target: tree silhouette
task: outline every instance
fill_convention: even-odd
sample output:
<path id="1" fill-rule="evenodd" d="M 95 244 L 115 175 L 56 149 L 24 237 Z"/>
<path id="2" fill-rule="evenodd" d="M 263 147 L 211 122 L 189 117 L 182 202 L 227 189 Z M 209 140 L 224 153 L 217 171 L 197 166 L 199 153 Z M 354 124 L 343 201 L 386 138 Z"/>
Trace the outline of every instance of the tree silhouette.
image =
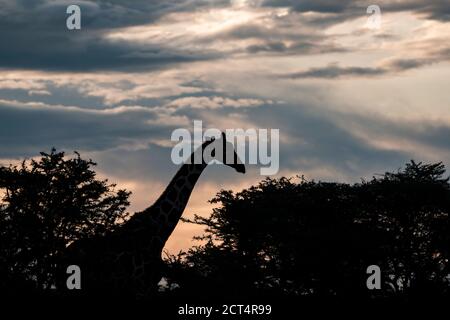
<path id="1" fill-rule="evenodd" d="M 191 222 L 205 227 L 205 235 L 196 238 L 204 243 L 176 256 L 170 256 L 167 260 L 167 277 L 175 295 L 194 295 L 211 297 L 292 296 L 390 297 L 411 297 L 419 295 L 425 296 L 448 294 L 450 230 L 450 186 L 447 179 L 443 177 L 445 169 L 442 163 L 432 164 L 412 163 L 395 173 L 386 173 L 371 180 L 355 184 L 331 183 L 307 181 L 302 177 L 297 183 L 292 179 L 267 179 L 252 187 L 236 194 L 231 191 L 222 191 L 210 202 L 220 204 L 209 217 L 196 216 Z M 366 286 L 367 267 L 374 264 L 380 266 L 382 273 L 382 290 L 368 290 Z"/>
<path id="2" fill-rule="evenodd" d="M 195 238 L 201 243 L 176 256 L 166 258 L 165 276 L 168 290 L 160 292 L 160 296 L 205 298 L 290 297 L 306 296 L 321 297 L 441 297 L 449 294 L 450 222 L 450 185 L 442 163 L 426 164 L 410 161 L 404 169 L 375 176 L 371 180 L 353 184 L 308 181 L 302 177 L 273 179 L 266 178 L 258 184 L 238 193 L 222 190 L 211 202 L 218 205 L 209 217 L 195 216 L 191 222 L 205 227 L 204 235 Z M 37 291 L 41 293 L 54 285 L 56 272 L 63 258 L 66 246 L 76 240 L 104 235 L 116 229 L 121 221 L 127 218 L 126 209 L 130 193 L 124 190 L 115 191 L 115 186 L 106 180 L 98 180 L 92 168 L 97 164 L 89 160 L 83 160 L 77 152 L 74 158 L 67 158 L 64 153 L 53 150 L 48 154 L 43 152 L 38 160 L 25 161 L 19 166 L 0 167 L 0 290 L 5 294 L 21 294 Z M 366 286 L 367 268 L 371 265 L 378 265 L 382 272 L 382 290 L 368 290 Z"/>
<path id="3" fill-rule="evenodd" d="M 119 221 L 127 217 L 126 208 L 129 204 L 128 199 L 130 193 L 124 190 L 114 191 L 115 184 L 108 184 L 108 180 L 96 180 L 96 174 L 92 169 L 96 164 L 90 160 L 84 160 L 75 151 L 76 157 L 67 159 L 64 153 L 53 149 L 50 154 L 42 153 L 40 160 L 23 161 L 20 166 L 0 167 L 0 186 L 2 197 L 0 204 L 0 288 L 4 293 L 21 294 L 28 291 L 49 289 L 54 285 L 56 268 L 64 250 L 69 243 L 82 238 L 104 234 L 115 229 Z"/>

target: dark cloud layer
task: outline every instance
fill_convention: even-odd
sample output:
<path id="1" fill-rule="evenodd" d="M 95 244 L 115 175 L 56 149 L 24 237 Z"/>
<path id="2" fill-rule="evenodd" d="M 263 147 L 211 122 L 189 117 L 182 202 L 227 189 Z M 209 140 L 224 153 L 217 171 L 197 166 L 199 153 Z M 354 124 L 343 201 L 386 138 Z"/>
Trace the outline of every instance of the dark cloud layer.
<path id="1" fill-rule="evenodd" d="M 186 11 L 194 10 L 200 7 L 223 4 L 223 2 L 178 0 L 134 1 L 81 1 L 77 3 L 81 6 L 82 18 L 82 30 L 70 31 L 66 28 L 66 9 L 69 4 L 78 4 L 64 1 L 24 1 L 2 0 L 2 8 L 0 12 L 0 68 L 34 69 L 56 71 L 62 70 L 77 71 L 129 69 L 134 70 L 144 70 L 164 68 L 169 65 L 213 58 L 213 55 L 203 52 L 188 52 L 166 47 L 165 44 L 152 45 L 142 44 L 132 44 L 124 42 L 104 40 L 105 33 L 110 32 L 115 28 L 146 24 L 151 22 L 171 12 Z"/>
<path id="2" fill-rule="evenodd" d="M 433 41 L 428 45 L 435 48 L 432 50 L 428 51 L 420 57 L 391 58 L 391 59 L 385 61 L 378 66 L 374 67 L 362 67 L 356 66 L 342 67 L 334 63 L 324 67 L 317 67 L 306 70 L 278 76 L 281 78 L 294 79 L 308 79 L 310 78 L 325 79 L 348 78 L 353 77 L 376 77 L 384 75 L 393 74 L 423 67 L 442 62 L 450 61 L 450 50 L 447 43 L 439 41 Z"/>
<path id="3" fill-rule="evenodd" d="M 75 108 L 20 103 L 16 102 L 0 101 L 0 157 L 15 157 L 30 156 L 42 150 L 47 150 L 53 146 L 70 150 L 95 150 L 99 151 L 118 147 L 124 144 L 132 144 L 152 138 L 162 137 L 166 138 L 176 125 L 165 125 L 162 121 L 158 123 L 158 116 L 150 110 L 142 108 L 132 108 L 121 110 L 86 110 Z"/>
<path id="4" fill-rule="evenodd" d="M 266 6 L 283 7 L 289 7 L 296 11 L 309 12 L 334 13 L 338 13 L 343 12 L 349 8 L 357 5 L 355 4 L 361 3 L 361 1 L 347 0 L 334 1 L 332 0 L 317 0 L 313 1 L 297 0 L 265 0 L 262 4 Z"/>
<path id="5" fill-rule="evenodd" d="M 343 77 L 371 76 L 378 76 L 386 74 L 388 71 L 385 69 L 380 68 L 360 67 L 341 67 L 337 65 L 331 65 L 327 67 L 317 68 L 312 68 L 308 70 L 302 72 L 298 72 L 286 75 L 281 76 L 282 78 L 297 79 L 318 78 L 329 79 L 333 79 Z"/>
<path id="6" fill-rule="evenodd" d="M 381 2 L 387 10 L 392 12 L 405 11 L 410 11 L 422 15 L 427 18 L 430 19 L 446 22 L 450 21 L 450 6 L 448 0 L 429 0 L 425 1 L 419 0 L 414 0 L 392 1 L 385 0 Z"/>
<path id="7" fill-rule="evenodd" d="M 224 53 L 217 51 L 199 50 L 188 50 L 181 48 L 175 48 L 168 43 L 138 43 L 106 39 L 105 35 L 115 29 L 152 23 L 173 12 L 191 12 L 199 9 L 230 6 L 230 0 L 137 0 L 133 1 L 103 0 L 70 2 L 66 1 L 22 0 L 0 0 L 0 68 L 82 72 L 99 70 L 114 71 L 132 71 L 161 69 L 182 63 L 222 58 Z M 316 54 L 345 51 L 331 40 L 319 33 L 311 33 L 299 31 L 299 22 L 322 28 L 341 22 L 366 15 L 365 11 L 368 5 L 373 4 L 368 1 L 334 0 L 265 0 L 261 5 L 269 7 L 288 7 L 302 16 L 272 17 L 275 28 L 266 28 L 249 23 L 237 27 L 222 34 L 215 35 L 216 39 L 255 39 L 260 41 L 249 45 L 244 49 L 247 54 L 267 53 L 280 54 Z M 410 11 L 431 19 L 448 21 L 450 8 L 446 0 L 429 0 L 425 3 L 417 0 L 388 1 L 380 0 L 378 4 L 384 12 Z M 82 10 L 82 30 L 70 31 L 66 29 L 66 9 L 69 4 L 79 4 Z M 306 12 L 320 13 L 320 15 L 302 15 Z M 359 73 L 358 70 L 343 70 L 348 73 Z"/>
<path id="8" fill-rule="evenodd" d="M 400 0 L 396 1 L 388 0 L 379 0 L 375 2 L 367 0 L 296 0 L 264 0 L 261 5 L 272 7 L 288 7 L 293 11 L 304 13 L 319 13 L 319 16 L 304 16 L 304 21 L 312 25 L 321 26 L 328 26 L 366 15 L 366 9 L 371 5 L 378 5 L 383 13 L 404 12 L 410 12 L 421 15 L 426 18 L 445 22 L 450 20 L 450 6 L 447 0 Z"/>

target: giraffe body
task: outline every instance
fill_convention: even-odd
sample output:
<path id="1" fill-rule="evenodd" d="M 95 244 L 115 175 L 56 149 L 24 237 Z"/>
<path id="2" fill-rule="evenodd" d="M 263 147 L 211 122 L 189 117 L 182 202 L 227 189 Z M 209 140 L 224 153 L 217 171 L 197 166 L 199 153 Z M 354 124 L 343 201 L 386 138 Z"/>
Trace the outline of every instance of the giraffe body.
<path id="1" fill-rule="evenodd" d="M 203 170 L 207 167 L 207 163 L 193 164 L 188 160 L 179 170 L 155 204 L 141 212 L 137 213 L 117 230 L 105 236 L 79 240 L 68 247 L 64 262 L 65 268 L 69 265 L 78 265 L 81 270 L 81 291 L 90 295 L 95 294 L 119 296 L 146 297 L 153 295 L 161 278 L 161 269 L 163 265 L 161 257 L 162 250 L 167 240 L 175 228 L 186 206 L 193 189 Z M 239 172 L 245 173 L 245 168 L 243 164 L 235 163 L 230 164 L 224 163 Z M 208 141 L 192 154 L 190 160 L 194 159 L 196 152 L 201 152 L 213 141 Z M 224 151 L 229 144 L 223 134 L 223 138 L 214 142 L 223 144 Z M 64 285 L 59 280 L 59 286 Z M 238 159 L 236 153 L 234 159 Z"/>

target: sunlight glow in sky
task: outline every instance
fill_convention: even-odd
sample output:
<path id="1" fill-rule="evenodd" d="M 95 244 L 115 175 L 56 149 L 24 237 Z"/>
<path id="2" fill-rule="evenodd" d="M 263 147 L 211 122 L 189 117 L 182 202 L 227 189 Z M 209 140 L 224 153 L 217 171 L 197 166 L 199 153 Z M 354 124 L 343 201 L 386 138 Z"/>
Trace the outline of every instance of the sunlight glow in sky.
<path id="1" fill-rule="evenodd" d="M 418 161 L 441 161 L 450 166 L 450 25 L 449 6 L 445 1 L 429 0 L 426 5 L 416 0 L 379 1 L 382 13 L 381 29 L 367 29 L 367 1 L 312 1 L 140 0 L 130 2 L 94 0 L 80 2 L 83 29 L 69 32 L 65 27 L 66 1 L 34 0 L 27 8 L 22 1 L 0 0 L 0 163 L 5 164 L 36 156 L 54 146 L 69 153 L 75 150 L 99 163 L 100 175 L 133 192 L 130 211 L 142 210 L 158 197 L 178 168 L 170 162 L 171 132 L 177 128 L 192 129 L 193 120 L 202 120 L 206 126 L 221 128 L 280 128 L 280 176 L 304 175 L 309 178 L 352 182 L 388 170 L 396 170 L 412 158 Z M 237 176 L 229 168 L 211 167 L 201 176 L 184 215 L 210 214 L 212 206 L 207 203 L 221 188 L 238 190 L 260 181 L 259 167 L 251 166 L 245 176 Z M 192 246 L 191 237 L 200 231 L 196 226 L 180 224 L 166 247 L 171 253 Z"/>

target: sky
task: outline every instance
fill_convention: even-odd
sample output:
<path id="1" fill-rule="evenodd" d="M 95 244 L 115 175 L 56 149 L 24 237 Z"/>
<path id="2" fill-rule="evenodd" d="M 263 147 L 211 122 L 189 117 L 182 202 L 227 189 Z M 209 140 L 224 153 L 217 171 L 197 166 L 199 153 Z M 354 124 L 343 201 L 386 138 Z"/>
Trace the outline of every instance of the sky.
<path id="1" fill-rule="evenodd" d="M 202 120 L 205 128 L 280 129 L 280 171 L 275 177 L 303 175 L 308 179 L 345 182 L 356 182 L 382 172 L 397 170 L 410 160 L 450 163 L 450 4 L 448 0 L 376 0 L 366 1 L 334 0 L 139 0 L 132 1 L 105 0 L 0 0 L 0 164 L 5 165 L 38 156 L 40 151 L 48 151 L 53 147 L 70 155 L 75 150 L 97 162 L 99 176 L 132 191 L 130 212 L 147 208 L 158 197 L 177 170 L 170 157 L 172 148 L 171 133 L 180 127 L 193 131 L 193 120 Z M 211 211 L 210 199 L 222 189 L 239 191 L 263 179 L 257 165 L 247 166 L 247 175 L 242 175 L 227 167 L 210 166 L 197 184 L 184 215 L 189 218 L 195 214 L 208 215 Z M 166 246 L 167 251 L 174 253 L 192 246 L 191 236 L 201 233 L 200 227 L 180 223 Z M 68 30 L 66 8 L 74 3 L 81 8 L 81 30 Z M 375 26 L 367 9 L 369 5 L 378 5 L 381 11 L 380 25 Z"/>

